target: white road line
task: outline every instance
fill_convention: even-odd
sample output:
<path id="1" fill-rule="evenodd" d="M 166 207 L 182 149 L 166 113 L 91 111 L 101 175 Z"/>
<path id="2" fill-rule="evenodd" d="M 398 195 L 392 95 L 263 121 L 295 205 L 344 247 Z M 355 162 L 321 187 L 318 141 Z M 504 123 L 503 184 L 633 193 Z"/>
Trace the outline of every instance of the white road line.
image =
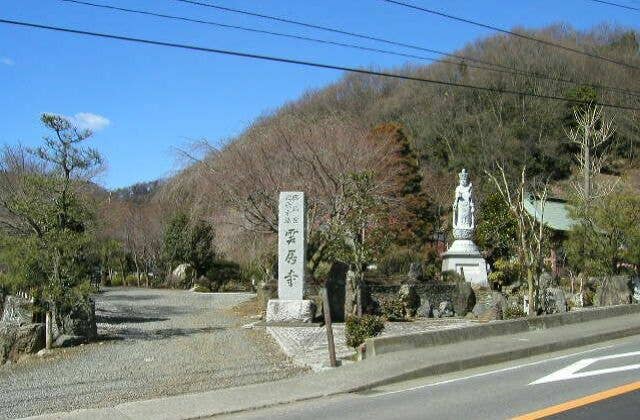
<path id="1" fill-rule="evenodd" d="M 609 346 L 600 347 L 575 353 L 542 360 L 505 368 L 487 372 L 484 372 L 464 377 L 458 378 L 427 384 L 405 389 L 370 395 L 366 395 L 367 397 L 372 398 L 395 394 L 405 392 L 452 383 L 485 376 L 506 372 L 553 361 L 561 360 L 579 355 L 612 348 L 615 346 L 613 345 L 607 345 Z"/>
<path id="2" fill-rule="evenodd" d="M 640 355 L 640 351 L 609 355 L 600 357 L 584 359 L 579 361 L 530 383 L 529 385 L 541 384 L 558 381 L 588 377 L 604 374 L 624 371 L 638 369 L 640 368 L 640 364 L 636 364 L 588 371 L 586 372 L 578 372 L 581 370 L 589 366 L 598 361 L 609 360 Z"/>

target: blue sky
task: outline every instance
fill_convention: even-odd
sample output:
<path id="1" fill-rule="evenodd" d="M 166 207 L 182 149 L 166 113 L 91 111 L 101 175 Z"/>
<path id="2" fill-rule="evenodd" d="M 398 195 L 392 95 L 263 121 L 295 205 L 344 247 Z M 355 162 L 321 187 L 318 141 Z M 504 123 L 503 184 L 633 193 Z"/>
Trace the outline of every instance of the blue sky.
<path id="1" fill-rule="evenodd" d="M 108 170 L 98 182 L 110 189 L 169 175 L 179 167 L 175 150 L 198 138 L 218 143 L 238 134 L 257 117 L 297 98 L 308 89 L 320 88 L 340 78 L 340 72 L 100 39 L 4 25 L 0 25 L 0 144 L 38 145 L 45 132 L 37 120 L 42 112 L 53 112 L 71 117 L 80 125 L 95 128 L 92 144 L 107 158 Z M 183 22 L 178 22 L 105 10 L 53 0 L 5 0 L 0 8 L 1 18 L 100 32 L 350 66 L 390 67 L 406 63 L 404 58 L 307 43 Z M 209 0 L 216 4 L 330 26 L 450 52 L 477 38 L 489 35 L 490 31 L 413 11 L 376 0 Z M 566 22 L 581 30 L 602 23 L 613 23 L 638 28 L 640 13 L 583 0 L 501 0 L 406 0 L 416 4 L 506 28 L 517 26 L 540 27 L 551 23 Z M 304 35 L 383 48 L 390 47 L 347 37 L 185 4 L 172 0 L 88 0 L 93 2 Z M 638 0 L 617 0 L 623 4 L 640 7 Z"/>

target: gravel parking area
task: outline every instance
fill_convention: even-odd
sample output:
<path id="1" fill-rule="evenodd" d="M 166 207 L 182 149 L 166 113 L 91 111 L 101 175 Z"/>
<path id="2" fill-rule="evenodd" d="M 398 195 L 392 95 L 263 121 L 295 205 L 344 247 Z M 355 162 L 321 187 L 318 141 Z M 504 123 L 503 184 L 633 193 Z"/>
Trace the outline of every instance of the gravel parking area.
<path id="1" fill-rule="evenodd" d="M 32 356 L 16 364 L 0 367 L 0 418 L 12 418 L 89 407 L 100 407 L 133 400 L 180 394 L 275 380 L 303 373 L 305 369 L 296 365 L 282 353 L 279 347 L 263 329 L 241 328 L 252 320 L 234 314 L 229 308 L 251 298 L 252 294 L 198 294 L 186 291 L 113 288 L 96 296 L 96 303 L 100 341 L 75 348 L 57 350 L 50 356 L 43 358 Z"/>

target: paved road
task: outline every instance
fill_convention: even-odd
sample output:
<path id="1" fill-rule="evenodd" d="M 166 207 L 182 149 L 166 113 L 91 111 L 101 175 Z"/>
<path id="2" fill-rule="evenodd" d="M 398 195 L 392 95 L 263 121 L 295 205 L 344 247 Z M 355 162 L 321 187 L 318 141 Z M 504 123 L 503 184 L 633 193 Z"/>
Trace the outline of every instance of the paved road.
<path id="1" fill-rule="evenodd" d="M 209 390 L 219 388 L 275 380 L 304 372 L 283 355 L 270 337 L 262 330 L 243 329 L 242 325 L 250 321 L 233 315 L 229 308 L 249 298 L 248 294 L 199 294 L 183 291 L 136 289 L 111 289 L 96 297 L 98 325 L 102 341 L 71 349 L 59 350 L 51 358 L 41 359 L 36 357 L 24 362 L 0 368 L 0 418 L 9 418 L 89 407 L 100 407 L 133 400 Z"/>
<path id="2" fill-rule="evenodd" d="M 429 418 L 504 419 L 533 412 L 634 382 L 640 381 L 640 335 L 628 338 L 564 352 L 436 377 L 395 384 L 366 392 L 292 404 L 225 417 L 229 419 L 336 419 L 422 419 Z M 565 419 L 587 419 L 602 418 L 604 412 L 607 418 L 640 418 L 640 392 L 630 392 L 565 412 L 557 417 Z M 589 363 L 583 359 L 598 359 Z"/>
<path id="3" fill-rule="evenodd" d="M 640 391 L 635 391 L 583 406 L 562 412 L 548 417 L 555 420 L 584 420 L 615 419 L 636 419 L 640 418 Z"/>

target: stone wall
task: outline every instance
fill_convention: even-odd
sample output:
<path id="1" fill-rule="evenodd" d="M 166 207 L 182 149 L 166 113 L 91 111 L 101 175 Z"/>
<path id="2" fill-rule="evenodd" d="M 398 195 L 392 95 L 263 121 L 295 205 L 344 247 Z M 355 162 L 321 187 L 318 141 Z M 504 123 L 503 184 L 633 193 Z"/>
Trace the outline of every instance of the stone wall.
<path id="1" fill-rule="evenodd" d="M 454 302 L 458 294 L 459 288 L 457 284 L 438 283 L 434 282 L 415 284 L 415 289 L 422 302 L 428 301 L 433 305 L 437 305 L 441 302 L 446 301 Z M 371 293 L 372 299 L 378 302 L 385 299 L 394 298 L 398 296 L 400 285 L 387 285 L 376 283 L 368 283 L 369 289 Z"/>
<path id="2" fill-rule="evenodd" d="M 633 290 L 632 277 L 628 275 L 618 275 L 609 277 L 591 278 L 588 282 L 596 284 L 596 292 L 594 298 L 594 306 L 608 306 L 633 303 Z"/>
<path id="3" fill-rule="evenodd" d="M 460 294 L 460 287 L 454 283 L 432 282 L 417 282 L 406 275 L 384 276 L 365 273 L 365 280 L 364 303 L 365 312 L 379 311 L 381 301 L 393 298 L 397 298 L 401 285 L 406 283 L 414 285 L 415 290 L 420 298 L 421 303 L 429 302 L 430 306 L 437 308 L 441 302 L 449 301 L 455 305 L 456 300 Z M 344 322 L 345 279 L 348 268 L 345 264 L 336 263 L 332 267 L 329 274 L 330 279 L 329 286 L 329 297 L 333 322 Z M 320 293 L 322 285 L 308 284 L 307 289 L 307 298 L 315 301 L 318 309 L 317 314 L 318 319 L 322 317 L 324 311 L 322 298 Z"/>

